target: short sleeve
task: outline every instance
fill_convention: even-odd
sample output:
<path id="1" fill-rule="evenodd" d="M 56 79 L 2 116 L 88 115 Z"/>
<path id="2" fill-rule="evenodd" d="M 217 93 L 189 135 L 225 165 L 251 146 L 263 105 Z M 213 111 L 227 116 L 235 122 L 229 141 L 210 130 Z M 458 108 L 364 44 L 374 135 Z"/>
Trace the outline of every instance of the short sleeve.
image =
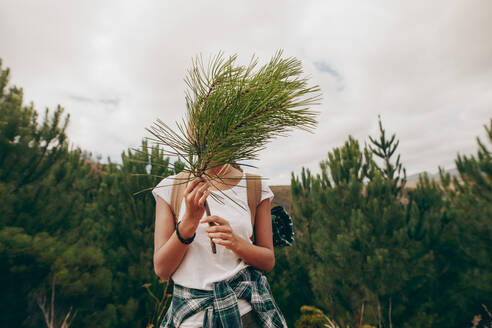
<path id="1" fill-rule="evenodd" d="M 261 180 L 262 185 L 262 189 L 260 202 L 268 198 L 269 198 L 271 203 L 272 199 L 273 201 L 274 195 L 271 189 L 266 183 L 264 180 Z"/>
<path id="2" fill-rule="evenodd" d="M 157 202 L 157 198 L 158 196 L 164 200 L 169 206 L 171 202 L 170 200 L 171 196 L 172 185 L 174 181 L 174 180 L 169 177 L 163 179 L 152 189 L 152 193 L 154 197 L 156 202 Z"/>

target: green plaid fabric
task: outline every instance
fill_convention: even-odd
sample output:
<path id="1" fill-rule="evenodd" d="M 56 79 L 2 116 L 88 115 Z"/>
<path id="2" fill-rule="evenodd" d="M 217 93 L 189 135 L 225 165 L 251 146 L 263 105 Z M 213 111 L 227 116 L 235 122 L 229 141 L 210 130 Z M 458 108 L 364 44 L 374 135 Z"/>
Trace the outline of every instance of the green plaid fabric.
<path id="1" fill-rule="evenodd" d="M 273 298 L 267 278 L 261 271 L 249 265 L 230 279 L 215 282 L 212 290 L 205 290 L 189 288 L 175 284 L 171 304 L 159 328 L 177 328 L 188 317 L 200 311 L 205 310 L 203 328 L 243 328 L 237 303 L 237 299 L 242 298 L 251 303 L 253 309 L 256 313 L 262 327 L 273 328 L 286 328 L 287 324 L 284 317 Z"/>

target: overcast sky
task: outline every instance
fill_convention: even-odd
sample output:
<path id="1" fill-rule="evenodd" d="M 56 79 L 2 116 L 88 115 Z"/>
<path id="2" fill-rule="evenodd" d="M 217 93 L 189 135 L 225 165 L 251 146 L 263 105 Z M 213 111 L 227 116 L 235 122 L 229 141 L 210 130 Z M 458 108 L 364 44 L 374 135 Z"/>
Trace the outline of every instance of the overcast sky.
<path id="1" fill-rule="evenodd" d="M 270 178 L 270 184 L 289 184 L 291 172 L 298 173 L 303 166 L 319 172 L 318 164 L 335 147 L 342 146 L 350 134 L 363 144 L 370 136 L 378 136 L 378 113 L 388 133 L 395 133 L 400 141 L 399 152 L 408 175 L 425 170 L 436 173 L 438 167 L 452 168 L 457 154 L 471 154 L 477 151 L 475 136 L 485 137 L 483 125 L 492 117 L 492 0 L 434 1 L 216 1 L 134 1 L 0 0 L 0 55 L 4 67 L 11 67 L 11 83 L 24 88 L 26 104 L 32 100 L 39 111 L 61 104 L 70 115 L 68 135 L 72 144 L 114 161 L 121 162 L 120 153 L 131 147 L 138 148 L 143 138 L 152 136 L 144 129 L 159 119 L 171 124 L 185 115 L 184 78 L 194 56 L 198 54 L 213 55 L 222 49 L 226 55 L 238 54 L 240 62 L 246 64 L 253 53 L 259 56 L 261 65 L 269 60 L 277 49 L 284 49 L 284 56 L 294 56 L 301 60 L 305 73 L 311 77 L 311 84 L 320 84 L 323 94 L 322 104 L 312 108 L 320 112 L 319 125 L 314 134 L 300 131 L 272 142 L 256 162 L 260 173 Z"/>

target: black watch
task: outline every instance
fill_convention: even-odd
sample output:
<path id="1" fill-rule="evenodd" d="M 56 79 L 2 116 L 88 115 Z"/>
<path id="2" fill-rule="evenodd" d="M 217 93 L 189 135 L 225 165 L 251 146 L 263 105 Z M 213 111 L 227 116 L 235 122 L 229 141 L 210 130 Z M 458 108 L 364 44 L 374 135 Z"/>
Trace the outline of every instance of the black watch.
<path id="1" fill-rule="evenodd" d="M 187 239 L 183 239 L 179 232 L 178 226 L 182 222 L 180 221 L 176 223 L 175 227 L 177 236 L 180 241 L 184 244 L 190 244 L 194 239 L 196 235 L 196 231 L 193 236 Z"/>

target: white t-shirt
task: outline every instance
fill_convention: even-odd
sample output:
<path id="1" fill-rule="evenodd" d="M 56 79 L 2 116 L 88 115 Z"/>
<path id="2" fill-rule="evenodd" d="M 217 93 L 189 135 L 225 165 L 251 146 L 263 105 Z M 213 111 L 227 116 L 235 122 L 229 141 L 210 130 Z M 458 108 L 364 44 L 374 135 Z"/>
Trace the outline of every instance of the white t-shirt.
<path id="1" fill-rule="evenodd" d="M 204 230 L 208 227 L 208 223 L 200 223 L 197 228 L 195 239 L 190 245 L 179 266 L 170 278 L 177 284 L 191 288 L 213 290 L 213 282 L 220 281 L 230 278 L 248 265 L 232 251 L 221 245 L 216 244 L 216 254 L 212 253 L 208 233 Z M 248 205 L 245 172 L 243 172 L 243 176 L 239 183 L 231 188 L 222 191 L 236 202 L 242 205 L 243 209 L 220 192 L 212 190 L 211 192 L 221 197 L 222 204 L 216 200 L 210 195 L 206 198 L 212 215 L 216 215 L 227 220 L 235 234 L 252 243 L 250 238 L 253 232 L 251 221 L 251 213 Z M 172 186 L 175 174 L 162 180 L 152 191 L 154 198 L 158 196 L 170 204 Z M 184 319 L 180 327 L 202 327 L 204 310 Z M 238 305 L 241 316 L 253 309 L 251 305 L 244 299 L 238 299 Z M 267 198 L 273 199 L 274 194 L 262 179 L 262 188 L 261 201 Z M 186 210 L 186 205 L 183 198 L 178 222 L 181 220 Z"/>

